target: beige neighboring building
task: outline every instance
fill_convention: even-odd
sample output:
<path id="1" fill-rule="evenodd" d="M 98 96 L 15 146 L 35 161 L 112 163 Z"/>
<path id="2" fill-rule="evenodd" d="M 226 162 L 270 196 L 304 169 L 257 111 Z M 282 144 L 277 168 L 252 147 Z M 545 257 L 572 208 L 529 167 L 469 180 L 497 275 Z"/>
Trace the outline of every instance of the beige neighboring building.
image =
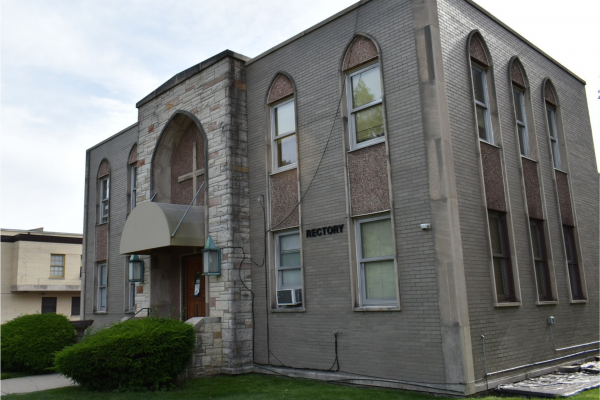
<path id="1" fill-rule="evenodd" d="M 66 316 L 73 320 L 80 320 L 82 234 L 45 232 L 40 228 L 31 230 L 1 229 L 1 323 L 25 314 L 57 312 Z"/>

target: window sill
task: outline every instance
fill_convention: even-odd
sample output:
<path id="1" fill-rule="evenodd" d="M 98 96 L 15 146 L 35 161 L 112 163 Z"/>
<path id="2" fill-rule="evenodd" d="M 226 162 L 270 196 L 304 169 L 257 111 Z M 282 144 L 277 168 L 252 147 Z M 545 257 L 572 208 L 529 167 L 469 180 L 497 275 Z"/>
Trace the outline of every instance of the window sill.
<path id="1" fill-rule="evenodd" d="M 489 141 L 479 138 L 479 142 L 482 143 L 484 143 L 491 146 L 496 148 L 501 149 L 501 147 L 493 143 L 490 143 Z"/>
<path id="2" fill-rule="evenodd" d="M 583 299 L 579 300 L 571 300 L 570 303 L 573 304 L 583 304 L 588 303 L 588 300 L 586 299 Z"/>
<path id="3" fill-rule="evenodd" d="M 502 308 L 500 307 L 519 307 L 523 304 L 520 302 L 504 302 L 502 303 L 496 303 L 495 302 L 494 307 Z"/>
<path id="4" fill-rule="evenodd" d="M 554 170 L 568 175 L 568 172 L 567 172 L 563 170 L 558 168 L 554 168 Z"/>
<path id="5" fill-rule="evenodd" d="M 64 277 L 51 277 L 53 276 L 49 277 L 48 279 L 57 280 L 63 280 L 66 278 Z"/>
<path id="6" fill-rule="evenodd" d="M 97 223 L 96 226 L 99 226 L 108 224 L 108 220 L 107 222 Z"/>
<path id="7" fill-rule="evenodd" d="M 538 163 L 538 161 L 531 158 L 532 157 L 526 157 L 528 156 L 521 155 L 522 160 L 523 159 L 526 159 L 533 162 Z"/>
<path id="8" fill-rule="evenodd" d="M 359 145 L 354 145 L 351 149 L 347 151 L 347 153 L 351 153 L 371 146 L 382 143 L 384 143 L 386 139 L 386 135 L 380 137 L 379 138 L 373 139 L 363 144 Z"/>
<path id="9" fill-rule="evenodd" d="M 556 300 L 553 300 L 549 301 L 539 301 L 535 304 L 539 306 L 552 305 L 557 305 L 558 303 L 558 301 Z"/>
<path id="10" fill-rule="evenodd" d="M 297 168 L 297 164 L 293 164 L 293 165 L 288 166 L 277 169 L 278 170 L 274 172 L 269 174 L 269 176 L 273 176 L 278 174 L 284 172 Z"/>
<path id="11" fill-rule="evenodd" d="M 352 311 L 359 312 L 371 312 L 390 311 L 401 311 L 401 308 L 397 306 L 361 306 L 359 307 L 355 307 Z"/>
<path id="12" fill-rule="evenodd" d="M 282 308 L 275 308 L 271 309 L 271 312 L 274 313 L 302 313 L 306 312 L 306 309 L 304 307 L 301 307 L 297 308 L 288 308 L 290 309 Z"/>
<path id="13" fill-rule="evenodd" d="M 96 315 L 106 315 L 109 314 L 105 311 L 94 311 L 93 314 Z"/>

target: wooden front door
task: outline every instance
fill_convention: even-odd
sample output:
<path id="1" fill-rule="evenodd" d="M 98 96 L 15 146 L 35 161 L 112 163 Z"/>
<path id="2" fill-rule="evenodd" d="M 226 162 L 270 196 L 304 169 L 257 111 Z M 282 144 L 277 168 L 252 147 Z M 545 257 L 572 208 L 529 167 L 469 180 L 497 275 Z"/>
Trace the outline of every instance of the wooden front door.
<path id="1" fill-rule="evenodd" d="M 199 317 L 206 316 L 206 304 L 205 279 L 202 274 L 203 268 L 202 256 L 185 259 L 186 265 L 186 286 L 185 290 L 186 308 L 186 320 L 195 317 Z"/>

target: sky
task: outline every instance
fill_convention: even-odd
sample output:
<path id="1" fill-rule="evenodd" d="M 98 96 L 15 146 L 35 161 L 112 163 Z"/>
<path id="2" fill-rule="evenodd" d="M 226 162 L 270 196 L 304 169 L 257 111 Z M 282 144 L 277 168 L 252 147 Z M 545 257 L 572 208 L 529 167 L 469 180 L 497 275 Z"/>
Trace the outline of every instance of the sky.
<path id="1" fill-rule="evenodd" d="M 85 150 L 137 121 L 135 103 L 174 75 L 226 49 L 254 57 L 356 2 L 352 0 L 186 0 L 2 0 L 0 6 L 0 224 L 1 228 L 28 229 L 43 227 L 47 231 L 81 233 L 83 229 Z M 597 26 L 597 17 L 600 13 L 600 2 L 596 0 L 477 0 L 480 5 L 587 82 L 587 95 L 595 141 L 596 157 L 600 161 L 600 35 Z"/>

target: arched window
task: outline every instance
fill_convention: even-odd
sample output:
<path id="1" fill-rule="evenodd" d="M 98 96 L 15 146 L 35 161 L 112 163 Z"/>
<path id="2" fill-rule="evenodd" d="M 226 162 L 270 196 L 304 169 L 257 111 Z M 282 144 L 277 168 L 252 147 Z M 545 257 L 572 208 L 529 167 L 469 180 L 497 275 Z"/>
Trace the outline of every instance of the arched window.
<path id="1" fill-rule="evenodd" d="M 289 169 L 295 168 L 297 164 L 297 152 L 296 119 L 294 91 L 293 83 L 289 77 L 280 73 L 275 78 L 270 88 L 267 103 L 269 104 L 271 112 L 272 168 L 273 173 L 280 172 Z"/>
<path id="2" fill-rule="evenodd" d="M 360 148 L 385 141 L 385 130 L 383 100 L 383 92 L 378 51 L 374 42 L 365 36 L 359 35 L 353 41 L 348 48 L 343 61 L 343 71 L 346 76 L 347 107 L 349 124 L 350 144 L 351 149 Z"/>
<path id="3" fill-rule="evenodd" d="M 521 155 L 527 157 L 531 157 L 531 148 L 529 131 L 527 114 L 528 114 L 527 110 L 529 105 L 529 99 L 527 95 L 527 91 L 528 87 L 523 69 L 518 59 L 512 61 L 511 70 L 511 77 L 513 94 L 515 115 Z"/>
<path id="4" fill-rule="evenodd" d="M 477 126 L 479 138 L 489 143 L 494 144 L 494 136 L 490 112 L 490 103 L 489 86 L 488 82 L 492 79 L 488 75 L 490 63 L 481 39 L 478 34 L 472 36 L 470 44 L 470 54 L 474 100 L 475 105 Z"/>
<path id="5" fill-rule="evenodd" d="M 559 139 L 559 129 L 557 123 L 557 109 L 558 105 L 553 87 L 551 83 L 548 80 L 545 85 L 544 94 L 546 108 L 548 128 L 548 132 L 550 140 L 554 168 L 561 170 L 563 167 L 563 163 L 561 155 L 561 147 Z"/>
<path id="6" fill-rule="evenodd" d="M 98 223 L 107 223 L 109 219 L 110 193 L 110 168 L 107 160 L 103 160 L 100 166 L 98 173 L 99 214 Z"/>

